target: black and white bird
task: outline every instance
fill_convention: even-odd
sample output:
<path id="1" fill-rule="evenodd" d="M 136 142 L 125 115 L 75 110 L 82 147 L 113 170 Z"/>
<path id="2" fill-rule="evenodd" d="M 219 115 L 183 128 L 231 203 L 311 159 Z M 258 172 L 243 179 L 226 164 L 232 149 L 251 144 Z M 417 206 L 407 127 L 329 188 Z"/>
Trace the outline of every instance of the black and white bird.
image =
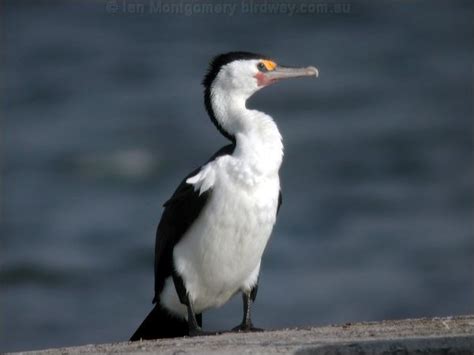
<path id="1" fill-rule="evenodd" d="M 181 183 L 170 199 L 164 205 L 164 211 L 157 229 L 155 251 L 155 285 L 154 308 L 133 335 L 130 340 L 165 338 L 189 335 L 207 334 L 202 329 L 202 311 L 223 305 L 234 295 L 241 292 L 243 296 L 244 314 L 242 323 L 233 330 L 240 331 L 255 331 L 251 319 L 251 306 L 256 297 L 262 256 L 273 228 L 281 202 L 279 171 L 283 156 L 282 137 L 272 117 L 262 112 L 245 107 L 247 99 L 260 89 L 285 78 L 319 75 L 315 67 L 294 68 L 281 66 L 266 56 L 245 52 L 231 52 L 214 57 L 203 81 L 205 106 L 210 118 L 217 128 L 231 143 L 214 154 L 207 163 L 190 173 Z"/>

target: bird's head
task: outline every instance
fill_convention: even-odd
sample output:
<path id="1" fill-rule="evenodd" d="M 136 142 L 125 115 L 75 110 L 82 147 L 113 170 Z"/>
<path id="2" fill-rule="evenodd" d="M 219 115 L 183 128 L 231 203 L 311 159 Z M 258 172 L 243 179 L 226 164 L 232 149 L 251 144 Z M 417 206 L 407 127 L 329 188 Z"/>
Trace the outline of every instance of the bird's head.
<path id="1" fill-rule="evenodd" d="M 218 55 L 211 61 L 208 72 L 203 80 L 203 84 L 206 88 L 218 87 L 222 88 L 231 94 L 247 96 L 247 98 L 260 89 L 282 79 L 307 76 L 318 76 L 318 70 L 313 66 L 297 68 L 278 65 L 275 61 L 266 56 L 247 52 L 231 52 L 224 54 Z"/>
<path id="2" fill-rule="evenodd" d="M 318 70 L 314 67 L 293 67 L 281 66 L 267 56 L 246 52 L 230 52 L 216 56 L 211 62 L 208 71 L 204 78 L 203 83 L 205 90 L 205 100 L 206 108 L 212 120 L 223 135 L 233 140 L 232 135 L 228 130 L 223 128 L 223 122 L 216 117 L 215 106 L 219 106 L 220 102 L 215 103 L 215 97 L 219 95 L 221 102 L 224 95 L 226 101 L 230 102 L 235 101 L 245 101 L 257 91 L 267 86 L 283 79 L 308 76 L 318 76 Z"/>

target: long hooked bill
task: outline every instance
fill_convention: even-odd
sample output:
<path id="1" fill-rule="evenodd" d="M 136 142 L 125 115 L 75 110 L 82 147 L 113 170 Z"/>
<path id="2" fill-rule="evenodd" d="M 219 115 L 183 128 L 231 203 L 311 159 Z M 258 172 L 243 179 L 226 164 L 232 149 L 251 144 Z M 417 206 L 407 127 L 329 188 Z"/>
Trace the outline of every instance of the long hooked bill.
<path id="1" fill-rule="evenodd" d="M 266 73 L 265 74 L 266 77 L 271 80 L 277 80 L 282 79 L 299 77 L 308 76 L 312 76 L 319 77 L 319 72 L 317 68 L 313 66 L 303 67 L 300 68 L 292 67 L 277 66 L 274 70 Z"/>

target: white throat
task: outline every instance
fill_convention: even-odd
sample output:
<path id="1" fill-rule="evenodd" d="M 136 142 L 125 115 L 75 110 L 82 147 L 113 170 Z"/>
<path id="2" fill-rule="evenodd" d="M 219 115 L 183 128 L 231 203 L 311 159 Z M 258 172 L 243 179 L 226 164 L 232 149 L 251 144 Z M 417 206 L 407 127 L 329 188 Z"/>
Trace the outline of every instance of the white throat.
<path id="1" fill-rule="evenodd" d="M 236 143 L 236 148 L 233 155 L 235 157 L 241 159 L 247 163 L 260 174 L 277 174 L 282 162 L 283 154 L 283 149 L 282 138 L 277 126 L 270 116 L 262 112 L 255 110 L 251 110 L 246 107 L 247 98 L 251 95 L 247 93 L 230 92 L 224 88 L 214 84 L 212 92 L 211 102 L 215 117 L 223 129 L 235 137 Z"/>

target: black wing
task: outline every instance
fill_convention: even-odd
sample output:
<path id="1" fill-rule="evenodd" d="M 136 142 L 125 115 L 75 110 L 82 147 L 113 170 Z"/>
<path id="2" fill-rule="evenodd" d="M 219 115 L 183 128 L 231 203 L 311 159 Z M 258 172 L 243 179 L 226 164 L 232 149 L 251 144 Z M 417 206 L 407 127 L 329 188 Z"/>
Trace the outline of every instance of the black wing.
<path id="1" fill-rule="evenodd" d="M 277 213 L 278 215 L 280 208 L 282 204 L 282 194 L 280 189 L 278 200 Z"/>
<path id="2" fill-rule="evenodd" d="M 199 215 L 206 203 L 211 191 L 210 189 L 199 195 L 199 191 L 194 191 L 194 186 L 186 183 L 187 179 L 195 175 L 200 171 L 201 166 L 189 174 L 180 184 L 170 199 L 164 205 L 164 211 L 158 226 L 156 235 L 155 254 L 155 296 L 152 303 L 156 303 L 163 288 L 165 280 L 172 274 L 173 268 L 173 251 L 174 247 L 179 241 Z M 208 162 L 213 160 L 220 156 L 232 154 L 235 148 L 233 143 L 222 148 L 211 157 Z"/>

